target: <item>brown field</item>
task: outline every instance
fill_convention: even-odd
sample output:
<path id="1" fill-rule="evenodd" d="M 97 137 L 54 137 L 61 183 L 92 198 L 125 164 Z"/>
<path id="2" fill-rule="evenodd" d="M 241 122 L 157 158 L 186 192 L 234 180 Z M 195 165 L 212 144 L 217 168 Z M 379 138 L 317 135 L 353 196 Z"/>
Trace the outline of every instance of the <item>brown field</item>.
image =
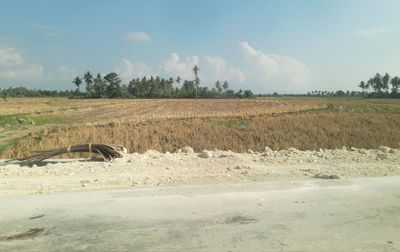
<path id="1" fill-rule="evenodd" d="M 0 145 L 4 144 L 2 157 L 19 157 L 28 155 L 33 150 L 45 150 L 83 143 L 94 142 L 123 144 L 132 152 L 142 152 L 150 149 L 173 152 L 186 145 L 192 146 L 197 151 L 204 149 L 218 149 L 242 152 L 248 150 L 261 151 L 267 146 L 277 150 L 292 147 L 304 150 L 309 149 L 350 147 L 375 148 L 381 145 L 397 147 L 400 141 L 400 101 L 385 99 L 351 99 L 277 98 L 249 100 L 80 100 L 41 98 L 39 99 L 10 99 L 6 102 L 1 101 L 0 112 L 2 117 L 10 119 L 17 118 L 23 114 L 29 120 L 42 123 L 18 124 L 14 127 L 0 124 Z M 15 139 L 25 135 L 29 135 L 16 142 Z"/>
<path id="2" fill-rule="evenodd" d="M 122 122 L 143 121 L 154 119 L 187 118 L 212 117 L 222 117 L 251 116 L 305 110 L 319 108 L 325 106 L 326 102 L 319 99 L 315 99 L 311 101 L 306 99 L 284 99 L 286 100 L 272 99 L 242 100 L 237 99 L 221 100 L 198 100 L 196 101 L 188 99 L 143 99 L 139 100 L 127 99 L 75 99 L 53 98 L 15 98 L 10 99 L 6 102 L 0 102 L 0 115 L 12 115 L 25 114 L 57 116 L 61 116 L 69 123 L 94 123 L 99 124 L 114 121 Z"/>

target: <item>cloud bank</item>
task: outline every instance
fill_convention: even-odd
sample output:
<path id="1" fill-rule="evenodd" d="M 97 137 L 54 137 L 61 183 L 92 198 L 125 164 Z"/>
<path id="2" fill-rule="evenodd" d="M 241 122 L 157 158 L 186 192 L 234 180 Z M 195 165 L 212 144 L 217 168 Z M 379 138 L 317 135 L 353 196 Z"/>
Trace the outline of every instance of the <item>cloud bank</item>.
<path id="1" fill-rule="evenodd" d="M 0 65 L 5 66 L 12 66 L 21 64 L 24 62 L 23 57 L 14 49 L 16 48 L 0 48 Z"/>
<path id="2" fill-rule="evenodd" d="M 252 89 L 257 92 L 269 92 L 275 90 L 279 91 L 282 90 L 295 91 L 304 90 L 311 73 L 310 69 L 301 61 L 292 57 L 280 55 L 273 53 L 268 53 L 255 48 L 249 42 L 244 41 L 238 44 L 242 54 L 238 53 L 239 56 L 236 61 L 241 67 L 233 66 L 220 56 L 204 56 L 206 57 L 192 56 L 181 58 L 177 53 L 172 52 L 161 65 L 154 68 L 144 62 L 135 62 L 124 58 L 121 63 L 115 70 L 125 82 L 135 78 L 139 78 L 159 75 L 163 77 L 179 77 L 184 80 L 193 80 L 194 76 L 192 71 L 193 65 L 199 65 L 200 69 L 199 76 L 203 85 L 211 87 L 217 80 L 222 81 L 226 80 L 233 85 L 233 87 L 245 89 Z"/>
<path id="3" fill-rule="evenodd" d="M 194 65 L 198 65 L 199 63 L 199 57 L 195 56 L 192 56 L 188 57 L 183 61 L 180 60 L 180 58 L 177 53 L 171 53 L 168 59 L 164 62 L 163 67 L 163 71 L 167 74 L 171 75 L 172 76 L 179 76 L 183 79 L 188 79 L 192 80 L 194 78 L 193 75 L 192 69 Z M 200 70 L 200 79 L 202 75 Z"/>
<path id="4" fill-rule="evenodd" d="M 387 32 L 387 29 L 383 27 L 371 27 L 367 28 L 362 28 L 355 31 L 356 35 L 361 36 L 367 37 L 368 36 L 373 36 L 385 33 Z"/>
<path id="5" fill-rule="evenodd" d="M 122 41 L 126 43 L 133 44 L 141 43 L 143 44 L 151 42 L 151 36 L 145 32 L 131 32 L 122 37 Z"/>
<path id="6" fill-rule="evenodd" d="M 255 48 L 245 41 L 244 41 L 239 44 L 244 56 L 244 60 L 246 63 L 246 71 L 248 76 L 250 76 L 252 81 L 264 83 L 265 86 L 276 87 L 283 85 L 292 88 L 306 83 L 310 75 L 310 70 L 302 61 L 288 56 L 284 56 L 273 53 L 267 53 L 261 50 Z"/>
<path id="7" fill-rule="evenodd" d="M 115 68 L 115 72 L 119 74 L 124 81 L 128 81 L 134 78 L 141 78 L 145 77 L 148 78 L 151 76 L 155 76 L 157 75 L 147 63 L 143 62 L 133 62 L 127 59 L 123 59 L 120 65 L 121 66 L 119 66 Z"/>
<path id="8" fill-rule="evenodd" d="M 28 66 L 23 68 L 14 69 L 10 70 L 0 71 L 0 77 L 7 78 L 17 79 L 26 80 L 39 80 L 43 79 L 43 71 L 44 67 L 42 65 L 38 64 L 32 64 Z"/>

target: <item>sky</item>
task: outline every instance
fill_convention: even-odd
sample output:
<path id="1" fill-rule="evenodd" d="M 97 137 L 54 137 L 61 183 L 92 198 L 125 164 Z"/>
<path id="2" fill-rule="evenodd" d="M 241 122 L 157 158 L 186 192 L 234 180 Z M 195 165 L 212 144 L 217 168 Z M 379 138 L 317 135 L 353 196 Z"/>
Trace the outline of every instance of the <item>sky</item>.
<path id="1" fill-rule="evenodd" d="M 132 79 L 159 75 L 166 78 L 179 76 L 183 79 L 195 79 L 191 70 L 196 63 L 200 69 L 201 86 L 212 87 L 217 80 L 228 81 L 232 89 L 250 89 L 257 93 L 304 93 L 314 90 L 357 90 L 358 83 L 369 78 L 377 72 L 400 76 L 400 1 L 396 0 L 282 0 L 278 1 L 256 0 L 243 1 L 239 0 L 148 0 L 144 1 L 102 0 L 83 1 L 77 0 L 1 0 L 0 5 L 0 88 L 20 86 L 54 90 L 74 89 L 72 81 L 75 76 L 82 75 L 87 71 L 104 74 L 115 71 L 125 83 Z"/>

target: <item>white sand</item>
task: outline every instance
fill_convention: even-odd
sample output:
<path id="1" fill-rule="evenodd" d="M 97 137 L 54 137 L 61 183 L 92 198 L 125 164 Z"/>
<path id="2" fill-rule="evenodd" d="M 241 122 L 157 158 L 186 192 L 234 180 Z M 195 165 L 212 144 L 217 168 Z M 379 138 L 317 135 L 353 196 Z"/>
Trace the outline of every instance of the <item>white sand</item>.
<path id="1" fill-rule="evenodd" d="M 51 160 L 42 166 L 24 167 L 14 164 L 5 164 L 0 159 L 0 195 L 15 195 L 46 194 L 60 192 L 98 190 L 103 189 L 154 186 L 172 186 L 194 184 L 205 184 L 251 182 L 260 182 L 282 180 L 317 179 L 325 178 L 342 179 L 358 177 L 385 176 L 400 175 L 400 149 L 392 149 L 385 147 L 373 150 L 355 149 L 345 149 L 310 151 L 300 151 L 293 148 L 280 151 L 272 151 L 267 148 L 265 152 L 234 153 L 230 151 L 222 151 L 218 150 L 200 153 L 161 153 L 151 150 L 144 154 L 130 153 L 126 157 L 109 162 L 81 160 Z"/>

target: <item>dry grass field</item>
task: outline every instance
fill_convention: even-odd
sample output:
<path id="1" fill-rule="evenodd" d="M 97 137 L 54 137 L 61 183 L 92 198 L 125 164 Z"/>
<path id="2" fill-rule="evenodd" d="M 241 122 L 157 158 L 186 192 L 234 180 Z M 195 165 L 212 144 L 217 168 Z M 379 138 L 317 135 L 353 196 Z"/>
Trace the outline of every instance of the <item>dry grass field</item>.
<path id="1" fill-rule="evenodd" d="M 210 149 L 230 150 L 240 152 L 249 150 L 262 151 L 267 145 L 273 149 L 282 149 L 293 147 L 304 150 L 309 149 L 350 147 L 375 148 L 381 145 L 396 147 L 400 141 L 400 101 L 387 99 L 299 98 L 274 98 L 250 100 L 100 100 L 76 100 L 45 98 L 37 99 L 10 99 L 6 102 L 2 101 L 0 105 L 0 143 L 3 147 L 2 157 L 13 158 L 28 155 L 31 151 L 52 149 L 82 143 L 94 142 L 123 144 L 132 152 L 143 152 L 149 149 L 173 152 L 186 145 L 192 146 L 195 150 Z"/>

